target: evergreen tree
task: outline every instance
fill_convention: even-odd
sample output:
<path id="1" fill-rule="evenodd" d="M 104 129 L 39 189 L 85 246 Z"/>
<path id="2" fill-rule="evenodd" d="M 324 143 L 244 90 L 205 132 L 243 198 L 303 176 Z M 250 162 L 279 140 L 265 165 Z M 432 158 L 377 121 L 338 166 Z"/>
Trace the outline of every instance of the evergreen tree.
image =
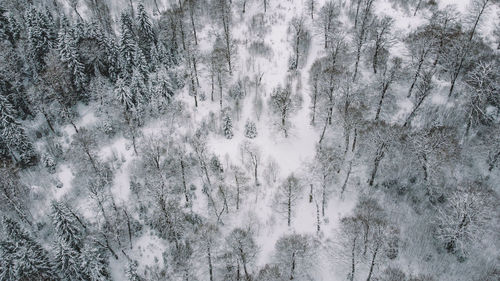
<path id="1" fill-rule="evenodd" d="M 7 10 L 0 6 L 0 40 L 7 40 L 12 44 L 10 45 L 15 46 L 16 42 L 19 38 L 19 27 L 16 20 L 10 15 L 8 14 Z"/>
<path id="2" fill-rule="evenodd" d="M 136 50 L 134 56 L 134 65 L 135 69 L 137 69 L 142 76 L 143 81 L 146 81 L 148 77 L 149 73 L 149 68 L 145 57 L 143 52 L 139 46 L 136 46 L 135 49 Z"/>
<path id="3" fill-rule="evenodd" d="M 245 126 L 245 136 L 248 138 L 252 139 L 256 137 L 257 135 L 257 130 L 255 122 L 251 121 L 252 120 L 247 120 Z"/>
<path id="4" fill-rule="evenodd" d="M 98 245 L 85 245 L 82 251 L 81 257 L 81 261 L 82 273 L 85 277 L 85 280 L 98 281 L 109 281 L 109 274 L 108 270 L 109 266 L 109 261 L 106 249 Z"/>
<path id="5" fill-rule="evenodd" d="M 149 16 L 145 10 L 144 6 L 142 2 L 140 2 L 137 7 L 138 9 L 137 21 L 138 33 L 138 41 L 142 50 L 147 56 L 148 61 L 151 61 L 151 54 L 149 53 L 151 49 L 156 42 L 155 35 Z"/>
<path id="6" fill-rule="evenodd" d="M 129 75 L 132 74 L 134 63 L 134 56 L 136 48 L 135 37 L 133 31 L 132 21 L 129 14 L 125 12 L 121 14 L 121 24 L 120 28 L 121 32 L 120 43 L 119 49 L 121 61 L 122 71 Z"/>
<path id="7" fill-rule="evenodd" d="M 233 135 L 233 131 L 232 127 L 233 127 L 232 123 L 232 119 L 230 115 L 230 110 L 231 109 L 227 108 L 222 112 L 223 118 L 222 117 L 223 126 L 223 130 L 224 136 L 228 139 L 232 139 Z"/>
<path id="8" fill-rule="evenodd" d="M 82 244 L 82 232 L 75 218 L 72 214 L 68 207 L 61 203 L 54 201 L 52 204 L 52 211 L 51 215 L 56 232 L 57 236 L 60 238 L 61 242 L 70 247 L 74 250 L 78 252 L 80 251 Z"/>
<path id="9" fill-rule="evenodd" d="M 59 33 L 58 40 L 58 45 L 59 55 L 62 62 L 66 64 L 66 66 L 71 74 L 71 80 L 75 89 L 79 91 L 83 90 L 87 80 L 87 77 L 85 73 L 85 68 L 80 58 L 76 43 L 78 37 L 75 36 L 76 30 L 74 29 L 68 29 L 64 24 Z"/>
<path id="10" fill-rule="evenodd" d="M 81 266 L 80 255 L 76 250 L 60 238 L 55 244 L 54 249 L 55 256 L 54 260 L 54 264 L 55 268 L 61 275 L 64 280 L 82 280 Z"/>
<path id="11" fill-rule="evenodd" d="M 5 235 L 4 235 L 2 243 L 2 248 L 7 249 L 8 255 L 7 257 L 11 267 L 7 274 L 16 276 L 12 280 L 26 281 L 33 280 L 57 280 L 48 252 L 39 244 L 25 231 L 20 227 L 18 223 L 8 218 L 4 218 L 3 222 Z M 6 273 L 4 272 L 0 272 L 0 276 Z"/>
<path id="12" fill-rule="evenodd" d="M 132 102 L 135 108 L 136 108 L 143 103 L 148 100 L 148 90 L 145 84 L 143 75 L 140 72 L 136 67 L 133 71 L 131 80 L 130 85 L 130 91 L 132 99 Z"/>
<path id="13" fill-rule="evenodd" d="M 12 157 L 14 161 L 27 165 L 33 164 L 36 159 L 36 153 L 32 145 L 21 126 L 15 119 L 15 110 L 9 102 L 6 97 L 0 94 L 0 146 L 5 148 L 7 153 Z M 7 158 L 7 155 L 3 156 Z"/>
<path id="14" fill-rule="evenodd" d="M 114 91 L 115 95 L 119 102 L 125 106 L 126 111 L 130 110 L 133 106 L 133 101 L 130 89 L 127 85 L 124 79 L 119 78 L 116 82 L 116 87 Z"/>
<path id="15" fill-rule="evenodd" d="M 153 78 L 151 82 L 152 94 L 163 99 L 166 99 L 169 103 L 172 98 L 176 89 L 175 81 L 173 81 L 172 77 L 168 71 L 164 67 L 160 67 L 157 71 Z"/>
<path id="16" fill-rule="evenodd" d="M 41 72 L 45 64 L 44 61 L 45 56 L 49 51 L 52 46 L 53 36 L 51 29 L 52 22 L 50 17 L 38 11 L 33 6 L 25 13 L 28 48 L 28 58 L 32 61 L 32 65 L 36 74 Z"/>

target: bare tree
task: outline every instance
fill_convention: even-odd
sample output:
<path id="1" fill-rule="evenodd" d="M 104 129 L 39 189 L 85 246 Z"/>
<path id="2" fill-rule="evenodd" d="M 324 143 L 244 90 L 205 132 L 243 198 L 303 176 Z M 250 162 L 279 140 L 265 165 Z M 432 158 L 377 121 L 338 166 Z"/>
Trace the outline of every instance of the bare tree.
<path id="1" fill-rule="evenodd" d="M 372 13 L 372 7 L 375 0 L 358 0 L 358 11 L 360 8 L 361 1 L 363 5 L 361 8 L 361 24 L 359 25 L 355 24 L 355 39 L 354 39 L 356 46 L 356 58 L 353 76 L 353 81 L 355 81 L 357 76 L 359 63 L 363 47 L 364 47 L 367 38 L 369 25 L 373 16 Z M 356 15 L 356 19 L 358 18 Z"/>
<path id="2" fill-rule="evenodd" d="M 387 49 L 391 43 L 391 30 L 393 23 L 393 19 L 389 17 L 385 17 L 381 19 L 375 18 L 372 26 L 371 33 L 371 37 L 374 43 L 373 48 L 372 64 L 374 73 L 377 73 L 378 66 L 380 61 L 379 60 L 379 56 L 382 51 Z"/>
<path id="3" fill-rule="evenodd" d="M 426 29 L 422 30 L 419 30 L 414 33 L 410 34 L 405 41 L 410 51 L 412 58 L 412 64 L 416 67 L 412 82 L 407 95 L 409 97 L 411 96 L 413 89 L 419 78 L 421 78 L 421 71 L 425 70 L 425 65 L 430 55 L 434 52 L 437 47 L 437 42 L 432 31 Z"/>
<path id="4" fill-rule="evenodd" d="M 393 82 L 398 79 L 400 74 L 399 72 L 401 68 L 401 58 L 395 57 L 397 58 L 392 59 L 390 63 L 386 63 L 382 73 L 379 77 L 381 92 L 379 100 L 376 111 L 375 120 L 378 120 L 384 100 L 389 89 Z"/>
<path id="5" fill-rule="evenodd" d="M 369 157 L 367 161 L 373 161 L 373 166 L 369 176 L 368 183 L 371 187 L 374 183 L 374 181 L 377 174 L 380 163 L 386 155 L 386 153 L 391 146 L 397 144 L 401 133 L 401 127 L 388 125 L 382 122 L 370 123 L 363 125 L 363 129 L 359 131 L 361 145 L 363 149 L 359 148 L 358 153 L 362 153 L 359 157 Z"/>
<path id="6" fill-rule="evenodd" d="M 360 220 L 356 217 L 345 217 L 340 220 L 340 224 L 338 236 L 337 235 L 340 248 L 339 250 L 334 250 L 334 254 L 338 255 L 338 257 L 342 259 L 347 258 L 348 260 L 350 271 L 348 277 L 350 281 L 355 281 L 356 265 L 361 257 L 359 257 L 362 252 L 362 225 Z"/>
<path id="7" fill-rule="evenodd" d="M 285 180 L 278 188 L 275 198 L 275 205 L 278 211 L 278 212 L 285 213 L 287 218 L 287 225 L 291 226 L 293 211 L 294 206 L 297 204 L 297 201 L 301 195 L 302 187 L 300 183 L 298 178 L 291 174 Z"/>
<path id="8" fill-rule="evenodd" d="M 316 114 L 319 92 L 319 81 L 322 74 L 323 69 L 322 65 L 321 60 L 316 60 L 311 67 L 309 77 L 309 82 L 311 89 L 310 93 L 311 99 L 311 124 L 315 125 Z"/>
<path id="9" fill-rule="evenodd" d="M 325 210 L 329 196 L 331 193 L 332 183 L 334 179 L 334 175 L 340 170 L 343 161 L 343 157 L 342 152 L 333 146 L 321 145 L 323 146 L 317 146 L 314 161 L 311 167 L 315 180 L 320 188 L 318 192 L 321 204 L 321 212 L 322 216 L 325 216 Z"/>
<path id="10" fill-rule="evenodd" d="M 338 5 L 336 5 L 334 1 L 327 1 L 321 8 L 318 15 L 319 17 L 315 22 L 318 30 L 322 35 L 324 42 L 324 48 L 327 49 L 331 41 L 331 38 L 334 33 L 338 32 L 338 28 L 340 24 L 338 20 L 339 13 L 339 9 Z"/>
<path id="11" fill-rule="evenodd" d="M 291 125 L 290 126 L 289 120 L 290 114 L 296 111 L 300 108 L 302 101 L 299 95 L 293 95 L 291 87 L 289 84 L 283 89 L 279 84 L 273 91 L 269 100 L 270 106 L 274 113 L 279 114 L 280 118 L 279 125 L 281 130 L 283 130 L 285 137 L 288 137 L 288 131 Z"/>
<path id="12" fill-rule="evenodd" d="M 238 265 L 238 269 L 237 276 L 236 280 L 239 280 L 239 267 L 240 263 L 243 267 L 245 281 L 252 281 L 250 267 L 255 261 L 258 249 L 253 237 L 253 233 L 249 230 L 239 228 L 235 228 L 226 238 L 227 244 L 232 254 L 237 257 Z"/>
<path id="13" fill-rule="evenodd" d="M 471 25 L 472 25 L 468 31 L 466 37 L 457 42 L 459 46 L 456 46 L 457 52 L 454 62 L 455 67 L 451 70 L 450 75 L 451 80 L 450 81 L 451 85 L 450 86 L 449 97 L 452 96 L 454 88 L 456 81 L 460 74 L 469 51 L 472 47 L 473 40 L 480 23 L 482 16 L 488 11 L 487 9 L 492 3 L 496 3 L 496 0 L 473 0 L 471 6 L 469 10 L 468 19 Z"/>
<path id="14" fill-rule="evenodd" d="M 483 186 L 478 186 L 477 183 L 467 183 L 457 189 L 450 197 L 447 204 L 438 207 L 438 214 L 436 221 L 438 227 L 437 232 L 437 238 L 442 241 L 449 252 L 457 252 L 455 251 L 467 252 L 469 246 L 480 239 L 482 234 L 488 230 L 487 224 L 492 219 L 492 203 L 494 199 L 494 195 Z"/>
<path id="15" fill-rule="evenodd" d="M 232 18 L 231 4 L 229 0 L 215 0 L 212 7 L 214 15 L 214 19 L 221 20 L 217 22 L 222 28 L 222 39 L 224 43 L 224 55 L 226 62 L 228 65 L 228 71 L 230 75 L 232 75 L 233 67 L 232 63 L 233 49 L 233 42 L 231 30 Z"/>
<path id="16" fill-rule="evenodd" d="M 302 15 L 297 17 L 292 18 L 289 25 L 289 28 L 293 36 L 292 43 L 294 52 L 294 56 L 290 63 L 290 69 L 297 70 L 299 66 L 300 62 L 301 56 L 307 57 L 307 53 L 310 41 L 310 36 L 309 32 L 306 27 L 305 19 Z"/>
<path id="17" fill-rule="evenodd" d="M 314 20 L 314 13 L 316 12 L 318 3 L 317 0 L 307 0 L 307 10 L 309 13 L 311 17 L 311 20 Z"/>
<path id="18" fill-rule="evenodd" d="M 283 276 L 289 275 L 289 280 L 308 278 L 308 271 L 312 268 L 313 262 L 312 258 L 314 250 L 310 237 L 298 234 L 288 234 L 290 235 L 285 235 L 279 238 L 275 245 L 275 252 L 274 256 L 281 270 Z"/>
<path id="19" fill-rule="evenodd" d="M 492 62 L 484 63 L 486 62 L 479 62 L 475 68 L 466 76 L 466 82 L 465 101 L 464 109 L 465 109 L 466 130 L 465 134 L 468 135 L 471 127 L 478 124 L 490 124 L 493 117 L 487 113 L 487 109 L 490 104 L 490 101 L 495 99 L 494 96 L 498 91 L 500 87 L 497 82 L 499 77 L 498 71 L 496 71 L 499 65 Z"/>
<path id="20" fill-rule="evenodd" d="M 260 184 L 258 178 L 258 172 L 261 161 L 261 152 L 258 146 L 257 146 L 249 141 L 244 141 L 240 146 L 241 152 L 242 162 L 249 166 L 253 172 L 255 184 L 257 186 L 261 185 Z"/>
<path id="21" fill-rule="evenodd" d="M 415 96 L 416 100 L 415 104 L 412 110 L 406 120 L 403 126 L 405 127 L 409 125 L 417 111 L 420 107 L 426 98 L 431 94 L 434 87 L 433 81 L 432 81 L 434 74 L 435 73 L 431 70 L 429 71 L 425 71 L 422 75 L 421 79 L 422 80 L 417 83 L 417 92 Z"/>

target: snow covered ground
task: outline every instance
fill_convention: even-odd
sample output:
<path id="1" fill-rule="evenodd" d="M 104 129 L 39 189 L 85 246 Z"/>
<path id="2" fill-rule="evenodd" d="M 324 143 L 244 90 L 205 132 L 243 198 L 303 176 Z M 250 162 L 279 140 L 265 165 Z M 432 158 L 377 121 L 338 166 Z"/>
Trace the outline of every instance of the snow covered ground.
<path id="1" fill-rule="evenodd" d="M 245 122 L 250 119 L 256 121 L 258 136 L 251 141 L 261 149 L 262 167 L 272 158 L 280 164 L 278 184 L 290 174 L 305 175 L 307 163 L 314 157 L 315 149 L 321 132 L 310 124 L 310 92 L 308 80 L 309 70 L 316 58 L 322 55 L 322 44 L 320 36 L 313 36 L 306 63 L 300 70 L 297 83 L 302 86 L 298 91 L 303 100 L 300 110 L 292 116 L 290 136 L 286 138 L 275 127 L 267 104 L 271 91 L 277 86 L 285 83 L 291 50 L 288 24 L 293 16 L 305 13 L 304 0 L 271 1 L 267 18 L 271 20 L 270 29 L 263 40 L 271 47 L 273 55 L 269 58 L 261 57 L 251 58 L 246 49 L 249 20 L 263 8 L 254 2 L 250 3 L 244 16 L 240 19 L 236 16 L 232 31 L 238 43 L 237 70 L 232 77 L 233 81 L 246 75 L 250 77 L 263 73 L 261 89 L 256 93 L 252 90 L 248 91 L 242 106 L 243 110 L 239 119 L 233 120 L 234 136 L 231 140 L 219 135 L 210 134 L 208 145 L 210 151 L 218 155 L 220 159 L 229 159 L 234 163 L 239 163 L 241 158 L 240 144 L 247 139 L 244 135 Z M 248 200 L 235 217 L 226 220 L 223 231 L 230 231 L 233 227 L 251 224 L 257 231 L 256 239 L 259 249 L 257 265 L 262 266 L 271 261 L 275 243 L 285 233 L 304 233 L 316 235 L 316 205 L 308 201 L 308 184 L 304 183 L 303 195 L 297 206 L 291 227 L 287 227 L 286 220 L 273 211 L 273 202 L 276 186 L 262 185 L 259 200 Z M 121 204 L 131 200 L 130 181 L 130 165 L 136 157 L 131 146 L 130 141 L 121 136 L 117 136 L 107 145 L 101 148 L 99 156 L 103 159 L 117 159 L 117 169 L 111 190 L 116 201 Z M 333 194 L 327 205 L 325 218 L 321 218 L 321 231 L 317 241 L 325 243 L 333 238 L 340 218 L 350 213 L 357 199 L 357 177 L 353 175 L 342 199 L 337 192 Z M 128 254 L 131 258 L 139 260 L 141 268 L 162 262 L 162 253 L 166 248 L 166 243 L 146 230 L 143 235 L 133 241 L 134 247 Z M 396 33 L 404 36 L 426 21 L 425 14 L 410 18 L 401 11 L 394 9 L 388 0 L 379 0 L 376 5 L 375 12 L 380 15 L 389 15 L 394 18 Z M 219 102 L 211 102 L 208 95 L 210 91 L 209 78 L 202 75 L 201 83 L 203 91 L 208 97 L 196 109 L 192 104 L 192 98 L 185 90 L 178 98 L 189 105 L 188 109 L 192 116 L 191 123 L 181 125 L 192 129 L 211 112 L 219 112 Z M 53 197 L 59 201 L 72 187 L 72 180 L 75 176 L 68 164 L 61 164 L 57 170 L 57 177 L 62 184 L 61 188 L 55 190 Z M 339 275 L 328 263 L 326 257 L 317 266 L 315 280 L 345 280 L 344 276 Z M 81 118 L 76 124 L 78 128 L 93 126 L 97 119 L 94 113 L 88 108 L 83 107 L 79 110 Z M 410 111 L 413 105 L 409 100 L 403 100 L 399 105 L 399 112 L 393 116 L 395 122 L 403 119 Z M 157 134 L 164 129 L 162 120 L 146 124 L 143 129 L 144 135 Z M 200 31 L 200 50 L 209 49 L 212 40 L 207 27 Z M 263 98 L 264 113 L 257 121 L 253 103 L 256 94 Z M 120 280 L 124 278 L 122 264 L 112 259 L 113 280 Z M 458 11 L 465 11 L 467 1 L 441 0 L 438 5 L 456 4 Z M 406 49 L 401 43 L 391 47 L 394 54 L 406 55 Z M 66 137 L 70 138 L 75 132 L 70 124 L 64 128 Z M 92 206 L 82 206 L 86 217 L 93 217 Z M 446 103 L 442 96 L 433 96 L 432 103 Z M 324 249 L 318 256 L 331 255 Z M 486 28 L 484 32 L 491 30 Z"/>

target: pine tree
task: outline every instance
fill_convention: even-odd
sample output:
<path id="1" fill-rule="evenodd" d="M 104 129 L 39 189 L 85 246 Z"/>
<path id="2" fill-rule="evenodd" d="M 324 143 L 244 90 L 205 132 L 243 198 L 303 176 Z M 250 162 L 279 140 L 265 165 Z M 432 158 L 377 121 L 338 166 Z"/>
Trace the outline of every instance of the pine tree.
<path id="1" fill-rule="evenodd" d="M 32 62 L 35 73 L 40 73 L 45 65 L 44 59 L 46 54 L 48 53 L 51 47 L 53 39 L 53 35 L 50 29 L 52 24 L 51 19 L 44 14 L 38 11 L 32 6 L 26 13 L 25 17 L 26 19 L 26 24 L 28 47 L 28 57 Z"/>
<path id="2" fill-rule="evenodd" d="M 19 28 L 16 21 L 15 20 L 11 15 L 8 15 L 7 10 L 5 10 L 1 5 L 0 8 L 0 40 L 8 40 L 11 44 L 14 47 L 16 42 L 19 37 Z"/>
<path id="3" fill-rule="evenodd" d="M 81 266 L 80 255 L 76 250 L 60 238 L 55 244 L 53 248 L 55 253 L 54 262 L 55 269 L 60 273 L 64 280 L 82 280 Z"/>
<path id="4" fill-rule="evenodd" d="M 139 46 L 136 46 L 135 49 L 136 50 L 134 56 L 134 65 L 135 69 L 137 69 L 142 76 L 143 81 L 146 81 L 148 77 L 149 73 L 149 67 L 143 52 Z"/>
<path id="5" fill-rule="evenodd" d="M 99 281 L 109 281 L 109 271 L 108 273 L 109 261 L 108 256 L 106 250 L 102 247 L 98 245 L 86 245 L 82 251 L 81 258 L 82 264 L 81 262 L 82 273 L 85 277 L 84 280 Z"/>
<path id="6" fill-rule="evenodd" d="M 71 213 L 68 207 L 61 203 L 54 201 L 52 204 L 52 210 L 51 214 L 53 222 L 57 235 L 63 243 L 79 253 L 82 245 L 82 232 L 75 218 Z"/>
<path id="7" fill-rule="evenodd" d="M 230 115 L 230 110 L 231 109 L 227 108 L 222 112 L 223 117 L 222 120 L 223 124 L 223 128 L 224 136 L 228 139 L 232 139 L 233 135 L 233 132 L 232 127 L 233 127 L 232 123 L 232 119 Z"/>
<path id="8" fill-rule="evenodd" d="M 119 78 L 116 82 L 116 87 L 114 91 L 115 95 L 119 102 L 125 106 L 125 110 L 127 111 L 131 109 L 134 106 L 131 92 L 124 79 Z"/>
<path id="9" fill-rule="evenodd" d="M 132 74 L 134 63 L 135 45 L 136 47 L 135 39 L 132 27 L 132 21 L 129 14 L 125 12 L 121 14 L 121 27 L 120 25 L 121 33 L 119 48 L 122 70 L 128 75 Z"/>
<path id="10" fill-rule="evenodd" d="M 25 165 L 29 165 L 34 163 L 36 159 L 36 153 L 31 142 L 30 142 L 21 126 L 14 117 L 16 114 L 14 109 L 5 96 L 0 94 L 0 146 L 5 147 L 14 161 L 19 162 Z"/>
<path id="11" fill-rule="evenodd" d="M 148 61 L 151 61 L 151 56 L 148 54 L 154 44 L 156 43 L 155 34 L 149 16 L 145 10 L 144 6 L 142 2 L 140 2 L 137 7 L 138 9 L 137 21 L 138 31 L 138 41 L 142 50 L 147 56 Z"/>
<path id="12" fill-rule="evenodd" d="M 143 75 L 140 72 L 137 68 L 134 68 L 130 84 L 130 91 L 132 99 L 132 102 L 135 108 L 136 108 L 141 104 L 148 100 L 148 90 L 145 84 Z"/>
<path id="13" fill-rule="evenodd" d="M 164 67 L 160 67 L 156 73 L 152 74 L 150 78 L 151 84 L 151 95 L 152 101 L 155 101 L 159 103 L 170 103 L 176 89 L 173 83 L 172 78 Z"/>
<path id="14" fill-rule="evenodd" d="M 255 122 L 251 121 L 252 120 L 247 120 L 245 126 L 245 136 L 248 138 L 252 139 L 256 137 L 257 135 L 257 130 Z"/>
<path id="15" fill-rule="evenodd" d="M 71 29 L 64 25 L 60 30 L 58 37 L 58 49 L 60 58 L 63 63 L 65 63 L 71 74 L 72 82 L 75 89 L 79 91 L 83 90 L 87 80 L 87 77 L 85 73 L 85 69 L 84 65 L 81 61 L 79 53 L 77 47 L 76 43 L 78 38 L 75 34 L 77 29 Z"/>
<path id="16" fill-rule="evenodd" d="M 25 231 L 20 227 L 18 223 L 13 220 L 5 217 L 3 221 L 5 235 L 3 238 L 2 245 L 9 245 L 9 255 L 12 267 L 9 273 L 15 276 L 14 280 L 28 281 L 29 280 L 56 280 L 57 278 L 47 251 L 39 244 Z"/>

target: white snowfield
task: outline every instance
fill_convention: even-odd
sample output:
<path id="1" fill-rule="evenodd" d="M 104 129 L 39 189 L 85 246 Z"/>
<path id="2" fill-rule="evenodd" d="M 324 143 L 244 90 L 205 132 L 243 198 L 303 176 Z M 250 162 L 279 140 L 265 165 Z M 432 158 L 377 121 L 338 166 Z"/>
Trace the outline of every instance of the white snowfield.
<path id="1" fill-rule="evenodd" d="M 323 127 L 311 124 L 311 90 L 309 82 L 309 70 L 316 59 L 325 55 L 322 36 L 313 28 L 313 23 L 306 9 L 307 0 L 271 0 L 265 16 L 269 29 L 262 39 L 265 44 L 271 48 L 271 56 L 254 56 L 249 53 L 248 48 L 254 36 L 249 29 L 253 16 L 264 11 L 260 2 L 248 0 L 245 15 L 233 7 L 233 21 L 231 31 L 236 41 L 236 51 L 233 74 L 229 79 L 233 82 L 248 76 L 250 81 L 245 88 L 246 95 L 242 101 L 240 117 L 232 119 L 234 136 L 229 140 L 221 134 L 210 133 L 208 140 L 209 152 L 218 156 L 227 171 L 232 163 L 245 167 L 248 163 L 242 157 L 241 146 L 246 140 L 260 149 L 259 186 L 253 184 L 251 168 L 248 173 L 250 180 L 250 193 L 241 203 L 240 209 L 224 216 L 220 226 L 221 234 L 225 236 L 237 227 L 249 228 L 254 232 L 258 250 L 254 269 L 261 269 L 264 265 L 273 263 L 276 241 L 285 234 L 307 234 L 314 238 L 316 245 L 314 259 L 307 271 L 311 280 L 324 281 L 347 280 L 351 264 L 336 249 L 340 219 L 351 214 L 360 194 L 365 193 L 368 167 L 362 165 L 352 166 L 352 174 L 341 197 L 340 189 L 347 174 L 347 164 L 343 166 L 331 184 L 334 188 L 326 205 L 325 214 L 320 216 L 316 201 L 309 202 L 310 185 L 315 184 L 307 168 L 313 161 Z M 291 127 L 286 138 L 276 124 L 276 119 L 269 107 L 268 101 L 273 90 L 279 85 L 284 86 L 287 82 L 289 58 L 293 51 L 289 23 L 293 17 L 302 15 L 312 36 L 307 56 L 292 80 L 291 90 L 302 98 L 301 108 L 289 116 Z M 194 106 L 193 97 L 189 95 L 187 87 L 175 95 L 175 99 L 183 103 L 190 118 L 177 125 L 163 119 L 150 121 L 141 128 L 143 136 L 161 135 L 166 132 L 181 135 L 194 132 L 212 111 L 217 117 L 221 109 L 216 93 L 214 102 L 210 100 L 211 85 L 207 65 L 200 63 L 200 92 L 206 96 L 204 100 L 198 99 L 198 107 Z M 98 156 L 104 160 L 112 159 L 116 169 L 110 193 L 118 205 L 132 204 L 135 200 L 130 189 L 131 171 L 138 156 L 134 153 L 131 141 L 118 133 L 112 141 L 100 148 Z M 146 226 L 141 237 L 134 238 L 133 249 L 127 251 L 128 257 L 139 262 L 139 273 L 155 265 L 163 266 L 163 252 L 168 249 L 168 242 L 157 236 Z M 421 25 L 427 23 L 430 14 L 427 10 L 415 16 L 393 6 L 389 0 L 377 0 L 374 8 L 375 14 L 382 16 L 386 15 L 394 18 L 393 33 L 402 38 Z M 301 195 L 294 209 L 291 225 L 287 225 L 286 215 L 276 212 L 274 202 L 278 187 L 291 174 L 298 176 L 302 189 Z M 55 188 L 49 199 L 60 200 L 77 187 L 72 185 L 74 178 L 80 175 L 72 173 L 70 163 L 61 163 L 54 176 L 60 181 L 60 188 Z M 213 217 L 206 198 L 202 191 L 202 176 L 195 172 L 192 181 L 197 187 L 192 211 L 205 218 Z M 96 126 L 99 118 L 90 105 L 79 107 L 80 119 L 76 124 L 79 128 Z M 208 24 L 198 31 L 199 51 L 204 52 L 210 50 L 215 38 L 213 29 Z M 413 102 L 409 99 L 400 99 L 391 121 L 395 123 L 402 123 L 413 108 Z M 327 128 L 325 137 L 343 147 L 343 132 L 340 118 L 333 117 L 335 124 Z M 88 221 L 95 222 L 97 210 L 89 199 L 82 199 L 74 204 Z M 126 280 L 124 269 L 127 259 L 120 253 L 120 260 L 110 259 L 113 280 Z M 279 165 L 275 182 L 265 182 L 264 177 L 265 169 L 273 161 Z M 390 55 L 408 58 L 409 52 L 403 43 L 399 42 L 390 47 Z M 456 5 L 458 11 L 465 12 L 469 2 L 465 0 L 439 0 L 439 6 Z M 352 24 L 346 13 L 350 1 L 340 0 L 342 6 L 340 19 L 347 30 Z M 251 139 L 245 137 L 245 125 L 248 119 L 256 122 L 257 138 Z M 357 280 L 364 280 L 369 268 L 369 262 L 360 261 L 357 265 Z M 128 0 L 112 1 L 112 13 L 118 18 L 121 8 L 127 6 Z M 434 104 L 448 104 L 445 94 L 437 92 L 429 100 Z M 491 34 L 495 23 L 493 19 L 486 22 L 480 31 L 484 35 Z M 419 265 L 402 259 L 401 267 L 411 271 L 419 271 Z M 205 265 L 196 265 L 200 280 L 207 280 Z M 69 141 L 75 132 L 69 124 L 64 129 L 65 138 Z M 262 114 L 257 115 L 254 103 L 257 97 L 262 99 Z M 404 220 L 407 211 L 390 209 L 394 216 Z M 262 76 L 261 83 L 257 89 L 251 84 L 254 76 Z M 158 0 L 159 8 L 166 9 L 171 1 Z M 361 77 L 371 77 L 362 66 L 360 70 Z M 345 163 L 357 156 L 348 151 Z M 85 17 L 88 12 L 82 4 L 80 13 Z M 223 107 L 232 106 L 226 98 L 223 102 Z M 318 7 L 324 4 L 324 0 L 319 0 Z M 214 249 L 215 257 L 220 249 Z M 440 89 L 448 87 L 446 82 Z M 401 231 L 411 232 L 410 228 Z M 318 222 L 321 230 L 317 232 Z M 495 15 L 498 9 L 490 13 Z M 40 210 L 41 214 L 49 210 Z M 150 2 L 146 7 L 153 7 Z"/>

